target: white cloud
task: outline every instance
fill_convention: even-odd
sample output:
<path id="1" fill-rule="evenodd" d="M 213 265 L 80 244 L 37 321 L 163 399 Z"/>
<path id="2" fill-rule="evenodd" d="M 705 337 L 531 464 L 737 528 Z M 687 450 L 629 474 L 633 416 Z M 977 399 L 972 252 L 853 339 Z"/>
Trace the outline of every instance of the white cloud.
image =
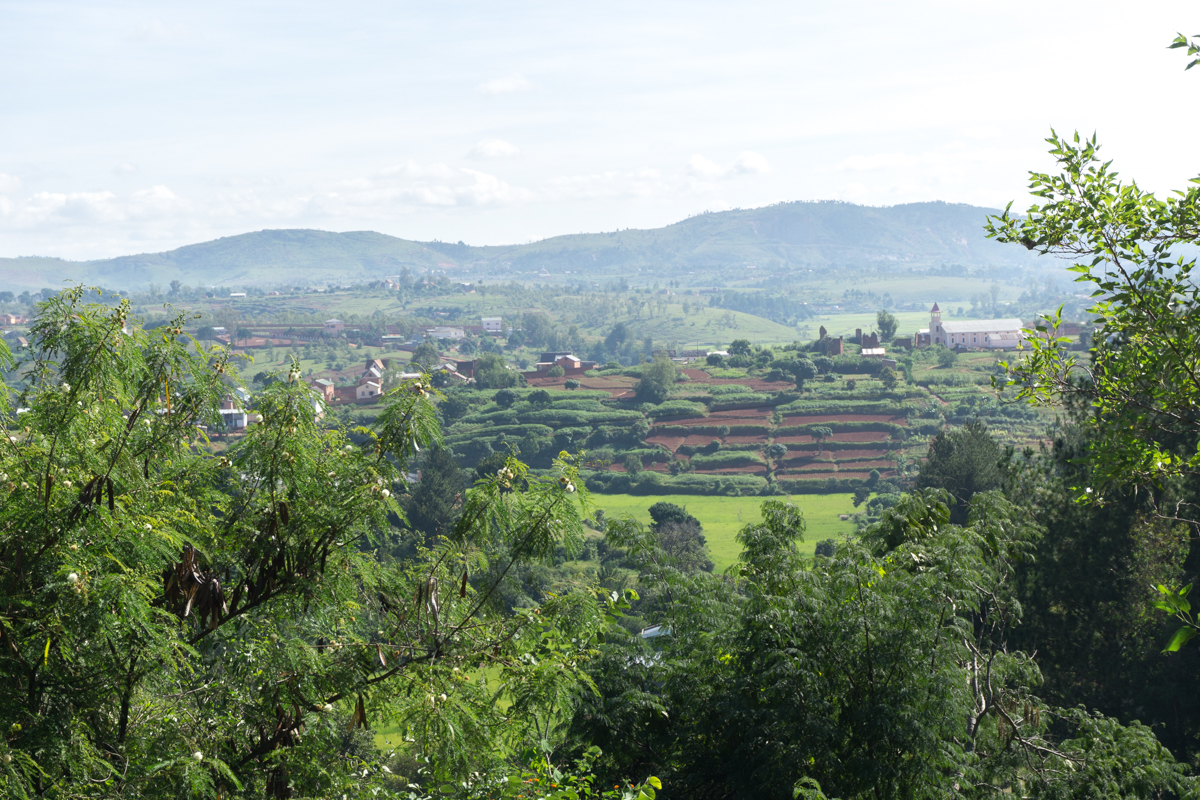
<path id="1" fill-rule="evenodd" d="M 121 174 L 128 174 L 136 172 L 138 168 L 134 164 L 127 162 L 122 162 L 113 168 L 114 173 Z"/>
<path id="2" fill-rule="evenodd" d="M 511 76 L 490 80 L 479 85 L 479 90 L 485 94 L 494 95 L 516 92 L 526 90 L 533 86 L 522 74 L 515 74 Z"/>
<path id="3" fill-rule="evenodd" d="M 0 194 L 14 194 L 20 191 L 23 182 L 17 177 L 4 173 L 0 173 Z"/>
<path id="4" fill-rule="evenodd" d="M 746 151 L 741 154 L 729 164 L 722 166 L 700 155 L 693 155 L 688 164 L 689 171 L 696 177 L 707 179 L 722 179 L 747 174 L 762 174 L 769 171 L 769 165 L 766 159 L 760 154 L 750 151 Z"/>
<path id="5" fill-rule="evenodd" d="M 519 148 L 506 141 L 495 139 L 479 141 L 468 153 L 468 158 L 475 159 L 494 159 L 516 157 L 520 152 Z"/>

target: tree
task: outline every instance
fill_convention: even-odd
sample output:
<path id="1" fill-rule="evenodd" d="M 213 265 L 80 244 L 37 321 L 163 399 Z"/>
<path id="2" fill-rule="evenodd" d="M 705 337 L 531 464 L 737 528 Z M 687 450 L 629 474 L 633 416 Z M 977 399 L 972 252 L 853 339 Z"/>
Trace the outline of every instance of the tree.
<path id="1" fill-rule="evenodd" d="M 957 523 L 965 522 L 974 494 L 1000 488 L 1004 474 L 1004 452 L 982 421 L 972 420 L 961 428 L 941 430 L 930 443 L 926 460 L 921 466 L 916 483 L 918 488 L 935 488 L 944 490 L 958 502 L 952 510 L 952 519 Z"/>
<path id="2" fill-rule="evenodd" d="M 547 377 L 556 378 L 563 377 L 565 374 L 565 368 L 556 364 L 547 371 Z"/>
<path id="3" fill-rule="evenodd" d="M 170 290 L 168 294 L 173 297 L 179 296 L 182 286 L 182 282 L 177 279 L 170 280 Z"/>
<path id="4" fill-rule="evenodd" d="M 548 391 L 544 389 L 537 389 L 527 395 L 526 399 L 532 406 L 539 407 L 548 407 L 553 403 L 553 399 Z"/>
<path id="5" fill-rule="evenodd" d="M 502 408 L 509 408 L 518 400 L 518 396 L 510 387 L 497 391 L 493 397 L 494 401 Z"/>
<path id="6" fill-rule="evenodd" d="M 825 440 L 833 438 L 833 430 L 827 426 L 816 426 L 809 429 L 809 433 L 818 445 L 818 458 L 820 455 L 820 446 Z"/>
<path id="7" fill-rule="evenodd" d="M 787 446 L 778 442 L 771 445 L 767 448 L 767 455 L 778 465 L 781 460 L 785 458 L 788 452 Z"/>
<path id="8" fill-rule="evenodd" d="M 715 366 L 719 367 L 724 365 L 724 357 L 716 353 L 711 353 L 706 356 L 706 364 L 710 366 Z"/>
<path id="9" fill-rule="evenodd" d="M 14 293 L 10 291 L 0 291 L 0 303 L 12 303 L 16 300 Z"/>
<path id="10" fill-rule="evenodd" d="M 467 486 L 460 469 L 451 452 L 444 448 L 439 447 L 431 450 L 419 466 L 420 477 L 408 498 L 402 502 L 410 529 L 420 533 L 425 546 L 434 546 L 437 537 L 448 535 L 454 528 L 462 506 L 462 492 Z"/>
<path id="11" fill-rule="evenodd" d="M 955 364 L 957 357 L 957 352 L 944 346 L 939 345 L 936 349 L 936 356 L 938 363 L 941 368 L 947 369 L 951 367 Z"/>
<path id="12" fill-rule="evenodd" d="M 197 330 L 196 339 L 202 341 L 210 341 L 216 339 L 215 329 L 211 326 L 202 326 Z"/>
<path id="13" fill-rule="evenodd" d="M 653 362 L 643 367 L 641 379 L 635 387 L 635 395 L 639 401 L 658 404 L 666 400 L 673 388 L 677 375 L 676 367 L 669 357 L 660 355 L 655 358 Z"/>
<path id="14" fill-rule="evenodd" d="M 1191 781 L 1147 726 L 1047 704 L 1034 693 L 1042 678 L 1032 658 L 1003 644 L 1019 623 L 1021 608 L 1013 596 L 1014 569 L 1030 555 L 1040 533 L 1022 509 L 993 494 L 977 502 L 968 527 L 949 525 L 944 494 L 925 492 L 902 500 L 861 535 L 837 542 L 833 556 L 809 560 L 797 545 L 806 528 L 798 507 L 775 501 L 763 504 L 762 522 L 743 527 L 736 585 L 712 575 L 680 573 L 662 553 L 652 531 L 611 520 L 606 536 L 640 566 L 639 585 L 659 598 L 655 618 L 671 631 L 669 642 L 654 654 L 640 636 L 610 641 L 589 670 L 599 692 L 582 698 L 572 721 L 572 738 L 604 748 L 600 778 L 655 771 L 682 797 L 740 797 L 792 797 L 1000 797 L 1016 786 L 1028 797 L 1151 796 L 1190 791 Z M 1143 784 L 1134 790 L 1123 776 L 1135 774 Z"/>
<path id="15" fill-rule="evenodd" d="M 508 368 L 503 358 L 499 355 L 492 353 L 485 353 L 475 360 L 474 377 L 476 387 L 482 389 L 496 389 L 505 390 L 518 384 L 519 376 L 515 371 Z"/>
<path id="16" fill-rule="evenodd" d="M 895 389 L 898 384 L 898 378 L 895 370 L 890 367 L 884 367 L 880 372 L 880 379 L 886 389 L 890 390 Z"/>
<path id="17" fill-rule="evenodd" d="M 434 367 L 441 364 L 441 357 L 435 340 L 431 339 L 426 339 L 415 348 L 410 358 L 410 368 L 414 368 L 427 372 Z"/>
<path id="18" fill-rule="evenodd" d="M 641 456 L 635 453 L 630 453 L 623 458 L 622 463 L 627 473 L 632 474 L 636 474 L 641 472 L 643 468 L 643 461 Z"/>
<path id="19" fill-rule="evenodd" d="M 747 356 L 751 355 L 753 350 L 751 342 L 746 339 L 736 339 L 731 342 L 727 351 L 732 355 L 743 356 Z"/>
<path id="20" fill-rule="evenodd" d="M 814 362 L 807 358 L 799 358 L 794 362 L 793 371 L 797 387 L 802 390 L 806 381 L 811 380 L 816 377 L 817 371 Z"/>
<path id="21" fill-rule="evenodd" d="M 458 346 L 459 352 L 465 355 L 471 355 L 478 351 L 479 347 L 476 342 L 470 339 L 463 339 Z"/>
<path id="22" fill-rule="evenodd" d="M 240 341 L 244 341 L 254 337 L 254 334 L 252 330 L 243 326 L 239 326 L 236 330 L 236 338 Z"/>
<path id="23" fill-rule="evenodd" d="M 491 604 L 503 576 L 521 564 L 581 545 L 586 496 L 571 465 L 559 463 L 548 477 L 529 474 L 519 462 L 466 497 L 454 536 L 404 561 L 377 560 L 373 551 L 386 544 L 389 519 L 404 519 L 392 491 L 402 486 L 418 445 L 425 453 L 440 440 L 432 389 L 425 383 L 386 399 L 374 431 L 357 433 L 319 421 L 297 366 L 257 398 L 262 421 L 220 455 L 212 453 L 197 425 L 219 425 L 219 406 L 236 374 L 226 353 L 196 354 L 180 336 L 183 317 L 149 335 L 130 321 L 130 304 L 89 305 L 83 288 L 71 288 L 42 304 L 33 330 L 18 430 L 7 385 L 0 393 L 0 419 L 11 435 L 0 437 L 0 581 L 5 600 L 0 646 L 0 793 L 13 797 L 111 795 L 143 798 L 373 795 L 386 779 L 371 747 L 346 746 L 376 713 L 386 709 L 444 776 L 468 779 L 471 769 L 501 767 L 487 759 L 505 725 L 488 691 L 476 692 L 450 665 L 526 661 L 526 638 L 556 645 L 536 648 L 541 670 L 580 672 L 555 651 L 581 660 L 601 627 L 601 609 L 579 592 L 528 617 Z M 518 667 L 505 678 L 515 696 L 542 697 L 532 687 L 549 678 Z M 528 703 L 515 710 L 512 748 L 533 735 Z"/>
<path id="24" fill-rule="evenodd" d="M 899 325 L 899 320 L 885 309 L 881 309 L 877 314 L 876 321 L 876 326 L 879 332 L 881 341 L 889 341 L 894 337 Z"/>
<path id="25" fill-rule="evenodd" d="M 576 379 L 569 379 L 564 382 L 564 388 L 568 390 L 576 390 L 581 386 L 580 382 Z"/>

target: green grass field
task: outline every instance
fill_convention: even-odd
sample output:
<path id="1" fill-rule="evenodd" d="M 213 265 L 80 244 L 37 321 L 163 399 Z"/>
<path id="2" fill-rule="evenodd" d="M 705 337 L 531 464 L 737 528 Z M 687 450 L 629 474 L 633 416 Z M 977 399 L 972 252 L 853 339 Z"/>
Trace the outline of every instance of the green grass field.
<path id="1" fill-rule="evenodd" d="M 740 554 L 740 548 L 735 538 L 738 531 L 747 524 L 761 521 L 760 506 L 768 497 L 710 497 L 691 495 L 636 496 L 632 495 L 595 495 L 591 496 L 598 508 L 603 509 L 608 518 L 630 516 L 644 523 L 650 523 L 648 506 L 660 501 L 670 502 L 684 507 L 701 522 L 716 569 L 723 570 L 736 561 Z M 807 525 L 804 541 L 799 545 L 803 553 L 811 555 L 817 541 L 854 532 L 853 522 L 839 520 L 838 515 L 854 512 L 851 493 L 821 495 L 797 495 L 785 498 L 802 508 Z"/>

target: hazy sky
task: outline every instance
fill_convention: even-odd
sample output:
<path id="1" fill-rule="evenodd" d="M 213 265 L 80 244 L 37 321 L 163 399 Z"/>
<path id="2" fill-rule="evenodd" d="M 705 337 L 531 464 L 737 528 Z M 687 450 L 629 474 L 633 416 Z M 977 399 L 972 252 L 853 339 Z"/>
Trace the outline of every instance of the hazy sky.
<path id="1" fill-rule="evenodd" d="M 1042 141 L 1050 129 L 1096 131 L 1122 173 L 1163 192 L 1199 173 L 1200 70 L 1184 73 L 1185 57 L 1165 48 L 1177 30 L 1200 33 L 1200 7 L 1194 2 L 732 2 L 305 2 L 0 2 L 0 256 L 37 255 L 89 258 L 152 251 L 263 228 L 371 229 L 407 238 L 492 243 L 521 242 L 562 233 L 664 225 L 701 211 L 828 197 L 875 205 L 937 199 L 995 206 L 1023 196 L 1027 170 L 1051 167 Z"/>

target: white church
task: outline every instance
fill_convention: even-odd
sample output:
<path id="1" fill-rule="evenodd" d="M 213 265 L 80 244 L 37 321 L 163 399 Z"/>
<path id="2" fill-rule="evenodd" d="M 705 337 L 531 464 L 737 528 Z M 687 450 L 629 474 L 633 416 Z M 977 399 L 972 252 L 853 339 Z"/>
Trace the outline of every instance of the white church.
<path id="1" fill-rule="evenodd" d="M 915 343 L 919 348 L 941 344 L 949 348 L 996 349 L 1016 348 L 1025 337 L 1021 320 L 1015 318 L 1005 319 L 942 321 L 940 307 L 935 303 L 931 310 L 930 328 L 917 331 Z"/>

